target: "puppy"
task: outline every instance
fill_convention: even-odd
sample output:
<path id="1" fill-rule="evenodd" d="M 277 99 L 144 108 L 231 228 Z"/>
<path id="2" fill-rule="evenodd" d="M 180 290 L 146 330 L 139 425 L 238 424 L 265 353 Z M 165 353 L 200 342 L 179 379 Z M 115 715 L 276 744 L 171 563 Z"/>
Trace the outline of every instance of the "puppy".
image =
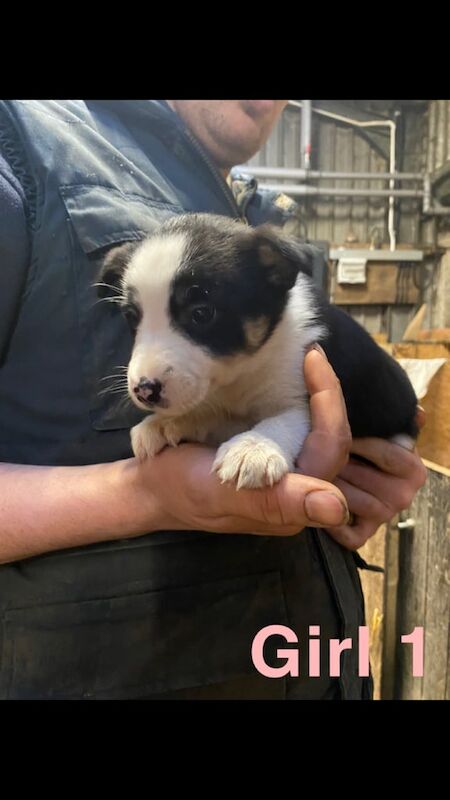
<path id="1" fill-rule="evenodd" d="M 266 225 L 254 229 L 223 217 L 204 214 L 187 214 L 170 219 L 148 238 L 112 249 L 104 261 L 101 280 L 118 291 L 118 301 L 136 336 L 127 376 L 130 399 L 149 415 L 130 431 L 133 450 L 138 460 L 154 456 L 167 445 L 175 446 L 182 441 L 202 442 L 218 447 L 213 467 L 222 482 L 234 482 L 237 489 L 272 485 L 292 470 L 310 428 L 309 404 L 303 376 L 303 358 L 309 343 L 320 342 L 340 380 L 353 436 L 416 437 L 416 397 L 405 373 L 351 317 L 329 303 L 311 281 L 312 249 Z"/>

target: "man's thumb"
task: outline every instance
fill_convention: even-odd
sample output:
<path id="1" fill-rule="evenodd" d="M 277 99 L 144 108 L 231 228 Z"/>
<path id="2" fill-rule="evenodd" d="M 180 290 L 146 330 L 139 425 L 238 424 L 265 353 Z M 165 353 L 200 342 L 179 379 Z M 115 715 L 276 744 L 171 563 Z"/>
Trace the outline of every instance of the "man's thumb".
<path id="1" fill-rule="evenodd" d="M 290 526 L 297 525 L 299 530 L 309 525 L 314 525 L 326 527 L 346 524 L 350 516 L 344 495 L 334 486 L 330 483 L 307 476 L 297 475 L 290 472 L 280 483 L 273 487 L 251 493 L 258 499 L 260 508 L 258 510 L 265 521 L 277 526 L 284 525 Z"/>

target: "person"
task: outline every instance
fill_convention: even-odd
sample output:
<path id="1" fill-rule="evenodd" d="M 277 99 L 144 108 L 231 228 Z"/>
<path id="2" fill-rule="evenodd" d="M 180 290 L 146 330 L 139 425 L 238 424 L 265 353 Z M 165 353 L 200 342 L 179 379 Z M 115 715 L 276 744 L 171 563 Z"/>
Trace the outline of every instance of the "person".
<path id="1" fill-rule="evenodd" d="M 426 474 L 418 455 L 388 442 L 371 439 L 352 441 L 339 384 L 320 347 L 309 350 L 303 367 L 311 399 L 312 431 L 299 458 L 298 471 L 271 489 L 236 492 L 209 473 L 215 452 L 199 444 L 184 444 L 140 465 L 131 455 L 129 432 L 140 413 L 116 394 L 113 381 L 131 353 L 131 333 L 115 304 L 98 302 L 94 282 L 108 248 L 144 236 L 169 215 L 197 211 L 242 217 L 225 179 L 231 167 L 251 157 L 264 144 L 287 102 L 278 100 L 62 101 L 27 101 L 0 103 L 0 189 L 3 209 L 0 224 L 0 609 L 4 629 L 0 667 L 0 698 L 4 698 L 357 699 L 370 697 L 370 680 L 358 675 L 356 649 L 344 651 L 340 678 L 330 678 L 323 647 L 320 677 L 301 676 L 270 679 L 258 674 L 249 656 L 254 635 L 268 624 L 288 624 L 304 642 L 310 625 L 320 625 L 322 639 L 355 637 L 364 619 L 363 600 L 353 553 L 381 524 L 410 503 Z M 276 636 L 264 653 L 276 665 Z M 349 453 L 366 458 L 372 465 L 347 458 Z M 252 203 L 252 224 L 259 223 Z"/>

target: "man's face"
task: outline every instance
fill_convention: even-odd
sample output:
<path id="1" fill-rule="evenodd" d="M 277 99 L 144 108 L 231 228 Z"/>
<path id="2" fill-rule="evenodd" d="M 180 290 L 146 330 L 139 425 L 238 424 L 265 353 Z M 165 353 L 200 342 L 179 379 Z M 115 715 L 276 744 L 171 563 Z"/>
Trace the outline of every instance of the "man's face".
<path id="1" fill-rule="evenodd" d="M 267 140 L 271 131 L 287 103 L 287 100 L 168 100 L 169 104 L 180 116 L 209 153 L 218 167 L 225 172 L 235 165 L 245 162 L 257 152 Z"/>

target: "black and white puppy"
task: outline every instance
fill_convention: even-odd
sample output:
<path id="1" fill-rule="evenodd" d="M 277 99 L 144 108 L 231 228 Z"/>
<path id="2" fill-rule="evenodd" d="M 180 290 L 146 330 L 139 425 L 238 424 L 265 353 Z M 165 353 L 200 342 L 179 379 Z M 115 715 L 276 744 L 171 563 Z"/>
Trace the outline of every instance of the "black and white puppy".
<path id="1" fill-rule="evenodd" d="M 234 481 L 238 489 L 272 485 L 293 467 L 311 425 L 302 365 L 305 350 L 311 342 L 320 342 L 341 382 L 353 436 L 416 437 L 416 397 L 405 373 L 354 320 L 328 302 L 311 281 L 311 248 L 265 225 L 255 229 L 223 217 L 196 213 L 172 218 L 146 239 L 111 250 L 104 261 L 101 280 L 118 289 L 120 306 L 135 330 L 135 342 L 128 368 L 128 391 L 133 403 L 150 414 L 131 430 L 132 449 L 139 460 L 156 455 L 167 444 L 175 446 L 182 441 L 204 442 L 219 447 L 213 467 L 222 481 Z"/>

